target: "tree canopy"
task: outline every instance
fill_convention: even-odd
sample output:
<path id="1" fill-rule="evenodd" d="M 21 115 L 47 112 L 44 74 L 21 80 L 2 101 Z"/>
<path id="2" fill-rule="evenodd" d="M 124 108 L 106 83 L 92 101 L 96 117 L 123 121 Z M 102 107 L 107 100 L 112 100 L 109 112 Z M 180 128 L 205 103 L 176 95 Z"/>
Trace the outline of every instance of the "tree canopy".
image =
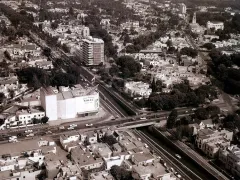
<path id="1" fill-rule="evenodd" d="M 185 55 L 189 56 L 193 58 L 197 57 L 198 53 L 197 50 L 194 49 L 189 47 L 185 47 L 181 49 L 180 52 L 181 55 Z"/>
<path id="2" fill-rule="evenodd" d="M 125 168 L 115 165 L 111 167 L 110 172 L 115 179 L 118 180 L 133 180 L 133 178 L 130 171 L 127 171 Z"/>
<path id="3" fill-rule="evenodd" d="M 120 67 L 120 70 L 122 73 L 123 78 L 126 78 L 133 77 L 135 74 L 136 73 L 140 72 L 141 68 L 141 64 L 140 63 L 135 61 L 131 56 L 121 56 L 116 60 L 116 64 Z"/>
<path id="4" fill-rule="evenodd" d="M 209 54 L 212 60 L 212 61 L 211 65 L 210 63 L 208 69 L 208 73 L 212 75 L 218 79 L 222 84 L 223 86 L 223 90 L 231 94 L 240 94 L 240 70 L 236 68 L 233 68 L 232 65 L 240 66 L 240 60 L 239 62 L 240 54 L 240 53 L 233 54 L 229 56 L 227 55 L 222 54 L 218 51 L 216 50 L 212 50 Z"/>
<path id="5" fill-rule="evenodd" d="M 177 109 L 176 111 L 174 108 L 174 111 L 173 109 L 169 115 L 168 119 L 167 120 L 167 124 L 166 125 L 168 129 L 173 129 L 171 128 L 175 127 L 176 122 L 178 115 Z"/>

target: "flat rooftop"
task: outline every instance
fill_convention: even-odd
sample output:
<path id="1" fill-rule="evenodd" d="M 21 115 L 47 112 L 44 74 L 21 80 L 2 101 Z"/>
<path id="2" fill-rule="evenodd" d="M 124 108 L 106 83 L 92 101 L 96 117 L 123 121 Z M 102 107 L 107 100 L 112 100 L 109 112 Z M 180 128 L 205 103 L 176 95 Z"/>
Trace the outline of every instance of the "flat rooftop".
<path id="1" fill-rule="evenodd" d="M 15 143 L 11 143 L 1 144 L 0 147 L 0 155 L 7 154 L 8 154 L 12 155 L 17 154 L 28 151 L 34 150 L 41 149 L 41 147 L 39 147 L 38 142 L 42 140 L 42 141 L 46 140 L 50 141 L 54 141 L 50 138 L 45 139 L 47 138 L 41 139 L 42 138 L 38 138 L 34 139 L 21 141 Z"/>
<path id="2" fill-rule="evenodd" d="M 161 163 L 157 163 L 153 164 L 147 166 L 139 165 L 135 165 L 134 164 L 133 169 L 135 169 L 136 172 L 141 175 L 149 174 L 153 174 L 157 177 L 162 176 L 166 174 L 169 174 L 165 171 L 165 167 L 160 164 Z"/>

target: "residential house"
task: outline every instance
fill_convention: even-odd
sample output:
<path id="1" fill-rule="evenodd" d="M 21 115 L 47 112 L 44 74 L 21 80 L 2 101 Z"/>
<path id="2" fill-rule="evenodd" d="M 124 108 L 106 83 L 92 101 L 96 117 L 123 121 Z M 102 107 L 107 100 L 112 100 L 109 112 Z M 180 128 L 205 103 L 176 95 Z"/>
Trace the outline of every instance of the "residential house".
<path id="1" fill-rule="evenodd" d="M 196 144 L 199 149 L 200 149 L 207 155 L 211 158 L 214 158 L 218 156 L 218 152 L 220 148 L 226 147 L 230 145 L 230 141 L 232 140 L 233 136 L 233 132 L 228 131 L 224 129 L 225 130 L 216 130 L 216 131 L 209 129 L 205 128 L 207 129 L 200 129 L 197 134 L 196 137 Z"/>

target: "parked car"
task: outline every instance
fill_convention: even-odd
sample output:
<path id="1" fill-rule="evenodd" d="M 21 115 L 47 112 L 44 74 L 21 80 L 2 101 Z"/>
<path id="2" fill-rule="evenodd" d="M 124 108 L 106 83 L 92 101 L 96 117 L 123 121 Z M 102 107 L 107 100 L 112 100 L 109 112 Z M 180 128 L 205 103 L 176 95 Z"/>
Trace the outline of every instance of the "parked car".
<path id="1" fill-rule="evenodd" d="M 25 133 L 30 133 L 34 131 L 30 129 L 28 130 L 26 130 Z"/>
<path id="2" fill-rule="evenodd" d="M 89 127 L 93 126 L 93 124 L 87 124 L 84 126 Z"/>
<path id="3" fill-rule="evenodd" d="M 34 135 L 35 134 L 31 133 L 27 135 L 25 136 L 27 137 L 33 137 Z"/>
<path id="4" fill-rule="evenodd" d="M 59 129 L 60 130 L 64 130 L 66 128 L 64 126 L 60 126 Z"/>
<path id="5" fill-rule="evenodd" d="M 70 124 L 69 127 L 77 127 L 77 124 Z"/>

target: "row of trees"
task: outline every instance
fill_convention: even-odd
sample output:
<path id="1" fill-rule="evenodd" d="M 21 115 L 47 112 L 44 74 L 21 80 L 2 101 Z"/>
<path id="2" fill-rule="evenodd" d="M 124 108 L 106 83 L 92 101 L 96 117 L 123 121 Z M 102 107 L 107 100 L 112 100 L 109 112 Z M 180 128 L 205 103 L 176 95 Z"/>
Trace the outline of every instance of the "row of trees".
<path id="1" fill-rule="evenodd" d="M 79 78 L 79 73 L 78 69 L 69 67 L 66 73 L 58 70 L 57 72 L 55 69 L 50 72 L 47 72 L 46 70 L 33 67 L 30 67 L 19 70 L 17 73 L 20 83 L 26 83 L 30 87 L 36 88 L 36 89 L 41 87 L 44 86 L 50 86 L 48 85 L 57 86 L 71 86 L 78 83 L 80 76 Z"/>
<path id="2" fill-rule="evenodd" d="M 217 95 L 216 89 L 212 86 L 208 85 L 203 85 L 198 88 L 194 90 L 191 89 L 188 82 L 186 81 L 183 83 L 177 84 L 173 86 L 173 89 L 171 93 L 152 93 L 149 98 L 147 104 L 154 111 L 163 109 L 164 110 L 170 110 L 176 107 L 183 106 L 197 106 L 204 103 L 206 98 L 210 99 L 211 100 L 216 99 Z"/>
<path id="3" fill-rule="evenodd" d="M 167 120 L 166 126 L 168 129 L 183 127 L 183 126 L 187 126 L 190 124 L 194 123 L 198 123 L 198 124 L 203 120 L 210 119 L 208 118 L 215 119 L 217 122 L 218 120 L 218 116 L 220 113 L 220 108 L 217 106 L 209 106 L 206 108 L 199 108 L 195 110 L 193 115 L 189 116 L 181 117 L 183 118 L 178 119 L 178 113 L 176 109 L 172 110 Z M 182 130 L 183 132 L 183 129 L 181 128 Z"/>
<path id="4" fill-rule="evenodd" d="M 185 47 L 181 49 L 180 52 L 181 55 L 185 55 L 189 56 L 193 58 L 196 58 L 198 54 L 198 51 L 190 47 Z"/>
<path id="5" fill-rule="evenodd" d="M 33 125 L 34 124 L 41 124 L 39 123 L 43 124 L 46 124 L 48 122 L 49 118 L 45 116 L 40 119 L 34 118 L 32 120 Z"/>

